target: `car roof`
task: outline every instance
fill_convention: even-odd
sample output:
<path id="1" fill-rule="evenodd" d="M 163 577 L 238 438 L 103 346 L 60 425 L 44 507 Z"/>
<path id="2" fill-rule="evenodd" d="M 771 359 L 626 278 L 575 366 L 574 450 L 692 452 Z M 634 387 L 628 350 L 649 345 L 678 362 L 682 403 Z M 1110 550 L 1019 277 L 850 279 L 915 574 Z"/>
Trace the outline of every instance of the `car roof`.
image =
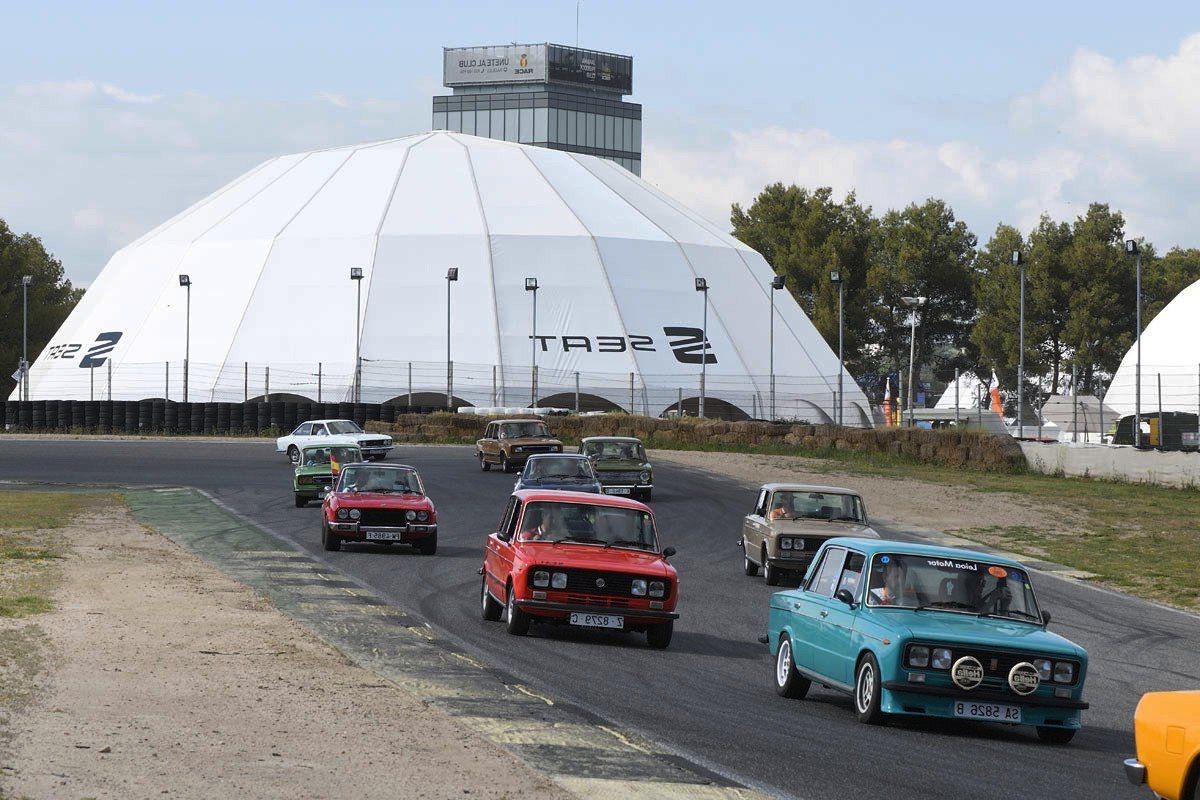
<path id="1" fill-rule="evenodd" d="M 888 553 L 945 558 L 959 558 L 1015 567 L 1023 568 L 1021 564 L 1015 560 L 1004 556 L 961 548 L 932 545 L 884 539 L 869 539 L 853 537 L 836 537 L 825 541 L 826 546 L 838 545 L 850 547 L 865 553 L 869 556 L 878 553 Z"/>
<path id="2" fill-rule="evenodd" d="M 492 420 L 491 422 L 498 424 L 510 423 L 545 422 L 545 421 L 539 418 L 516 418 L 514 419 L 510 419 Z"/>
<path id="3" fill-rule="evenodd" d="M 835 493 L 859 495 L 858 491 L 850 489 L 838 487 L 818 485 L 783 483 L 766 483 L 760 487 L 772 492 L 781 491 L 815 492 L 826 493 Z"/>
<path id="4" fill-rule="evenodd" d="M 306 420 L 297 424 L 307 424 L 338 422 L 348 422 L 357 425 L 354 420 L 348 419 L 341 418 L 337 419 L 318 419 Z"/>
<path id="5" fill-rule="evenodd" d="M 635 437 L 609 436 L 592 436 L 590 437 L 584 437 L 580 442 L 609 441 L 618 442 L 641 443 L 641 440 Z"/>
<path id="6" fill-rule="evenodd" d="M 524 503 L 538 501 L 572 503 L 650 511 L 649 507 L 638 501 L 617 496 L 573 491 L 534 489 L 522 489 L 513 493 Z"/>
<path id="7" fill-rule="evenodd" d="M 397 470 L 404 470 L 417 471 L 415 467 L 409 465 L 392 463 L 386 464 L 367 462 L 356 462 L 351 464 L 347 464 L 346 468 L 362 466 L 369 466 L 373 468 Z"/>
<path id="8" fill-rule="evenodd" d="M 579 460 L 589 460 L 586 456 L 576 453 L 536 453 L 528 456 L 527 461 L 537 460 L 547 458 L 569 458 Z"/>

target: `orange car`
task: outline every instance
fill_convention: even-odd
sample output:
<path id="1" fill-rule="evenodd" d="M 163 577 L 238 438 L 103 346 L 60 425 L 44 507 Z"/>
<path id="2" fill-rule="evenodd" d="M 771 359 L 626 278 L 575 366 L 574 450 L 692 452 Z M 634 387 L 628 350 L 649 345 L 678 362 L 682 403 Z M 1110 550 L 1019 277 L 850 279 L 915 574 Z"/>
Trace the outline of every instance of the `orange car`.
<path id="1" fill-rule="evenodd" d="M 1143 696 L 1135 712 L 1135 734 L 1137 757 L 1124 761 L 1127 778 L 1134 784 L 1146 784 L 1157 795 L 1168 800 L 1200 800 L 1200 691 L 1150 692 Z"/>

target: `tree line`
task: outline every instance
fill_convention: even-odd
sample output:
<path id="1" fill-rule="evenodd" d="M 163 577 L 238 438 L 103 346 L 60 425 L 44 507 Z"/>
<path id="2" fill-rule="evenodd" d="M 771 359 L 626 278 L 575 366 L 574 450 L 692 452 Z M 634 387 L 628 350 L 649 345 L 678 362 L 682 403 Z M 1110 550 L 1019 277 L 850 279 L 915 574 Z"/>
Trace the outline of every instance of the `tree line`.
<path id="1" fill-rule="evenodd" d="M 1019 352 L 1019 267 L 1013 264 L 1012 252 L 1021 251 L 1026 273 L 1025 366 L 1028 387 L 1057 393 L 1064 389 L 1073 366 L 1077 369 L 1079 392 L 1094 392 L 1106 384 L 1135 338 L 1135 263 L 1125 252 L 1125 222 L 1121 213 L 1102 203 L 1091 203 L 1085 213 L 1070 221 L 1057 221 L 1045 214 L 1028 234 L 1002 222 L 983 246 L 947 203 L 935 198 L 877 215 L 852 193 L 839 200 L 828 187 L 813 189 L 777 183 L 765 187 L 748 207 L 732 205 L 731 220 L 734 236 L 762 253 L 829 344 L 836 349 L 838 333 L 837 286 L 830 282 L 830 270 L 840 271 L 844 284 L 844 334 L 847 369 L 871 389 L 871 377 L 908 369 L 910 310 L 900 301 L 903 296 L 923 296 L 928 299 L 917 315 L 916 362 L 937 381 L 951 381 L 956 368 L 988 377 L 994 369 L 1003 386 L 1015 387 Z M 1200 278 L 1200 249 L 1177 247 L 1160 256 L 1150 242 L 1139 240 L 1142 255 L 1143 327 L 1182 290 Z"/>
<path id="2" fill-rule="evenodd" d="M 23 275 L 32 278 L 28 291 L 28 350 L 30 361 L 34 360 L 61 325 L 83 294 L 83 289 L 74 287 L 65 276 L 61 262 L 46 251 L 40 239 L 30 234 L 17 234 L 0 217 L 0 367 L 6 380 L 4 396 L 17 385 L 7 379 L 18 367 L 21 356 L 23 316 Z"/>

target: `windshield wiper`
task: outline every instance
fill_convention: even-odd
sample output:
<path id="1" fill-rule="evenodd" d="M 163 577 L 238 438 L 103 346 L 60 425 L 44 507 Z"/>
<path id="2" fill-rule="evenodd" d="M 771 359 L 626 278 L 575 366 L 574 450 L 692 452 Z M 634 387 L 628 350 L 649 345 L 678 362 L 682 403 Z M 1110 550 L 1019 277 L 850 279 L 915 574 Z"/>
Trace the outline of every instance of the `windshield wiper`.
<path id="1" fill-rule="evenodd" d="M 830 518 L 830 521 L 843 522 L 850 522 L 857 523 L 862 522 L 857 517 L 849 516 L 842 516 Z"/>
<path id="2" fill-rule="evenodd" d="M 971 604 L 958 601 L 937 601 L 920 605 L 913 609 L 915 611 L 927 610 L 960 609 L 968 611 L 973 613 L 980 614 L 977 608 Z"/>
<path id="3" fill-rule="evenodd" d="M 594 537 L 578 536 L 566 536 L 558 539 L 550 540 L 550 543 L 578 542 L 587 543 L 597 543 L 604 544 L 605 540 Z"/>
<path id="4" fill-rule="evenodd" d="M 646 544 L 637 540 L 617 539 L 608 542 L 605 547 L 634 547 L 638 549 L 650 549 Z"/>
<path id="5" fill-rule="evenodd" d="M 1015 615 L 1032 620 L 1040 624 L 1041 618 L 1029 612 L 1013 609 L 1003 612 L 993 612 L 981 613 L 982 616 L 997 618 L 1010 618 L 1010 615 Z"/>

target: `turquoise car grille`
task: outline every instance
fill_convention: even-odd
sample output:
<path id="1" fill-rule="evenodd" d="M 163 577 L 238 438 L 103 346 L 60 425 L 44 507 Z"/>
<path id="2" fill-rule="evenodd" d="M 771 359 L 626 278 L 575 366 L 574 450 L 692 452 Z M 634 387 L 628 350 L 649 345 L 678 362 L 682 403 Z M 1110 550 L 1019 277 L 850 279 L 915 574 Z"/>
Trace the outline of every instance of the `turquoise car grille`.
<path id="1" fill-rule="evenodd" d="M 952 652 L 954 660 L 970 655 L 976 658 L 983 667 L 985 676 L 981 688 L 1008 691 L 1008 675 L 1014 665 L 1023 662 L 1031 662 L 1038 659 L 1049 659 L 1054 662 L 1069 662 L 1073 664 L 1075 681 L 1070 684 L 1056 684 L 1051 681 L 1043 682 L 1042 686 L 1073 686 L 1078 683 L 1080 674 L 1080 664 L 1077 659 L 1049 654 L 1040 654 L 1029 652 L 1019 652 L 993 649 L 964 645 L 949 645 L 944 643 L 930 642 L 929 647 L 948 647 Z"/>

